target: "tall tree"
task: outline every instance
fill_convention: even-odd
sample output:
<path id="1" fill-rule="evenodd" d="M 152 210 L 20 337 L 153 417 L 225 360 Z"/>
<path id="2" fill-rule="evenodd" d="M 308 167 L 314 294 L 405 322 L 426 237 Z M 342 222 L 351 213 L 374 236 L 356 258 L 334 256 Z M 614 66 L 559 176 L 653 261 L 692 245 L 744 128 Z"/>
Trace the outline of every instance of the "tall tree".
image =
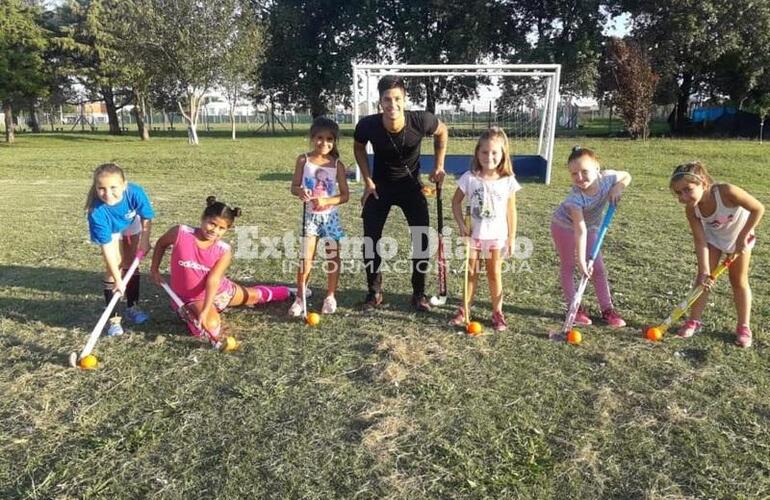
<path id="1" fill-rule="evenodd" d="M 0 99 L 5 117 L 5 130 L 6 142 L 14 143 L 13 101 L 41 95 L 45 89 L 43 70 L 43 52 L 47 43 L 45 33 L 38 23 L 38 12 L 21 0 L 3 0 L 0 4 Z"/>
<path id="2" fill-rule="evenodd" d="M 232 139 L 236 140 L 235 117 L 235 108 L 239 99 L 257 83 L 258 68 L 262 63 L 264 55 L 264 31 L 250 10 L 242 10 L 237 17 L 236 29 L 231 39 L 227 41 L 228 47 L 224 55 L 219 81 L 228 102 Z"/>
<path id="3" fill-rule="evenodd" d="M 266 16 L 268 23 L 268 45 L 265 57 L 267 63 L 261 71 L 261 84 L 266 94 L 278 102 L 308 108 L 314 117 L 328 113 L 334 103 L 348 102 L 351 90 L 352 72 L 351 62 L 357 59 L 367 59 L 374 56 L 376 45 L 375 30 L 379 29 L 375 17 L 374 0 L 274 0 L 269 6 Z"/>
<path id="4" fill-rule="evenodd" d="M 134 0 L 142 12 L 142 33 L 146 35 L 147 53 L 151 55 L 156 74 L 162 74 L 167 82 L 175 88 L 182 87 L 184 94 L 178 106 L 188 124 L 188 143 L 198 144 L 197 126 L 200 108 L 204 94 L 213 86 L 219 76 L 228 46 L 227 42 L 233 38 L 242 4 L 237 0 L 200 1 L 196 0 Z"/>

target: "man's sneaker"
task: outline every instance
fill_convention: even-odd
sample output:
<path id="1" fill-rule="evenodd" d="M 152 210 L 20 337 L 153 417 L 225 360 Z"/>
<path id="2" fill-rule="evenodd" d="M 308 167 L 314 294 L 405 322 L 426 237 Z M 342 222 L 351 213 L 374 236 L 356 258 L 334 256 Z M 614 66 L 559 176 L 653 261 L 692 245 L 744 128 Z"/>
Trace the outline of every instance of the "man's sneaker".
<path id="1" fill-rule="evenodd" d="M 287 287 L 289 291 L 290 297 L 291 299 L 295 299 L 297 296 L 298 287 Z M 305 290 L 305 297 L 306 299 L 311 297 L 312 295 L 312 290 L 308 287 L 306 285 Z"/>
<path id="2" fill-rule="evenodd" d="M 689 319 L 677 330 L 677 336 L 683 338 L 687 338 L 692 337 L 696 333 L 700 332 L 702 327 L 702 323 L 698 320 Z"/>
<path id="3" fill-rule="evenodd" d="M 106 334 L 109 337 L 119 336 L 125 334 L 121 324 L 121 317 L 116 316 L 109 319 L 108 326 Z"/>
<path id="4" fill-rule="evenodd" d="M 498 332 L 506 331 L 507 327 L 507 324 L 503 315 L 501 311 L 494 311 L 492 317 L 492 321 L 493 329 Z"/>
<path id="5" fill-rule="evenodd" d="M 458 307 L 457 311 L 453 317 L 449 322 L 449 325 L 459 327 L 465 325 L 465 312 L 463 307 Z"/>
<path id="6" fill-rule="evenodd" d="M 602 318 L 605 323 L 609 326 L 613 328 L 620 328 L 626 326 L 626 323 L 613 307 L 602 312 Z"/>
<path id="7" fill-rule="evenodd" d="M 366 297 L 362 308 L 366 311 L 367 310 L 378 308 L 383 302 L 383 296 L 381 292 L 369 292 Z"/>
<path id="8" fill-rule="evenodd" d="M 303 301 L 296 297 L 294 301 L 288 310 L 288 315 L 291 317 L 301 317 L 303 313 Z"/>
<path id="9" fill-rule="evenodd" d="M 748 325 L 741 325 L 736 328 L 736 335 L 735 344 L 740 347 L 745 348 L 751 347 L 752 343 L 752 332 Z"/>
<path id="10" fill-rule="evenodd" d="M 126 309 L 126 317 L 134 324 L 140 324 L 144 323 L 150 319 L 148 314 L 140 310 L 137 306 L 134 306 Z"/>
<path id="11" fill-rule="evenodd" d="M 413 295 L 411 302 L 416 312 L 430 312 L 431 308 L 430 304 L 427 298 L 424 294 L 419 294 L 417 295 Z"/>
<path id="12" fill-rule="evenodd" d="M 586 310 L 582 307 L 579 307 L 574 320 L 574 324 L 585 326 L 592 325 L 592 321 L 587 314 Z"/>
<path id="13" fill-rule="evenodd" d="M 321 309 L 322 314 L 334 314 L 337 308 L 337 304 L 336 300 L 334 296 L 328 296 L 323 300 L 322 311 Z"/>

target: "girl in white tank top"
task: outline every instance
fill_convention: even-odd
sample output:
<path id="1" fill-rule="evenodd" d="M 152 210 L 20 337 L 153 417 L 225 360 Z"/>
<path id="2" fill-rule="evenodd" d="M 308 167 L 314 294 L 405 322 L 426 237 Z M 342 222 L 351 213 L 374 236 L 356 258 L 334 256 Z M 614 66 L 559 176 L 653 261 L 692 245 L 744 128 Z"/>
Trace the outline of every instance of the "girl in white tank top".
<path id="1" fill-rule="evenodd" d="M 751 347 L 752 333 L 750 327 L 750 317 L 752 297 L 748 281 L 749 263 L 755 240 L 754 231 L 764 212 L 763 205 L 740 187 L 728 184 L 715 184 L 704 166 L 698 161 L 677 166 L 670 180 L 670 188 L 685 207 L 685 212 L 694 238 L 698 273 L 695 284 L 703 284 L 707 289 L 692 306 L 688 319 L 677 333 L 680 337 L 690 337 L 702 328 L 701 317 L 708 300 L 709 290 L 714 283 L 711 274 L 718 266 L 723 254 L 732 256 L 729 272 L 738 319 L 735 342 L 739 347 Z"/>

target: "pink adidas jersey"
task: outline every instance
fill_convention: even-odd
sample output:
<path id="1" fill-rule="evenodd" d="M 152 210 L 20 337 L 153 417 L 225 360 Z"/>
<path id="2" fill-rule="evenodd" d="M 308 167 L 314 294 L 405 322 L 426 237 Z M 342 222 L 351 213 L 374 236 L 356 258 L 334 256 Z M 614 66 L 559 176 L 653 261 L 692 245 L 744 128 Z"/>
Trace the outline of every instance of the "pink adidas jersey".
<path id="1" fill-rule="evenodd" d="M 178 228 L 178 234 L 171 254 L 170 269 L 171 275 L 170 286 L 181 298 L 186 303 L 205 299 L 205 292 L 206 280 L 210 271 L 224 254 L 230 251 L 230 245 L 220 240 L 207 249 L 202 249 L 198 247 L 195 233 L 196 229 L 181 224 Z M 224 278 L 217 293 L 228 283 Z"/>

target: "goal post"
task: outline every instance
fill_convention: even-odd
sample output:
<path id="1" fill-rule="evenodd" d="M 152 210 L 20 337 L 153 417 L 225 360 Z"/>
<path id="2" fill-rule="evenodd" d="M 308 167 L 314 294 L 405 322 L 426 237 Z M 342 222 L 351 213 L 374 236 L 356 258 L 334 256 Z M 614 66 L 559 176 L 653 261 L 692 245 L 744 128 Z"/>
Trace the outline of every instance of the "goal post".
<path id="1" fill-rule="evenodd" d="M 459 175 L 468 168 L 476 138 L 491 124 L 504 128 L 511 142 L 511 152 L 517 177 L 537 178 L 546 184 L 550 184 L 559 91 L 561 64 L 499 64 L 477 65 L 466 64 L 452 65 L 433 64 L 427 65 L 401 64 L 353 64 L 353 125 L 363 116 L 376 113 L 378 108 L 377 82 L 382 76 L 390 74 L 399 76 L 409 83 L 410 79 L 462 79 L 476 78 L 474 96 L 449 105 L 437 103 L 436 114 L 450 129 L 450 142 L 465 140 L 469 142 L 460 148 L 468 154 L 447 154 L 445 165 L 447 172 Z M 424 103 L 408 94 L 406 105 L 424 109 Z M 421 155 L 422 169 L 432 168 L 433 156 Z M 360 182 L 360 170 L 356 167 L 356 180 Z M 371 145 L 368 151 L 371 156 Z"/>

